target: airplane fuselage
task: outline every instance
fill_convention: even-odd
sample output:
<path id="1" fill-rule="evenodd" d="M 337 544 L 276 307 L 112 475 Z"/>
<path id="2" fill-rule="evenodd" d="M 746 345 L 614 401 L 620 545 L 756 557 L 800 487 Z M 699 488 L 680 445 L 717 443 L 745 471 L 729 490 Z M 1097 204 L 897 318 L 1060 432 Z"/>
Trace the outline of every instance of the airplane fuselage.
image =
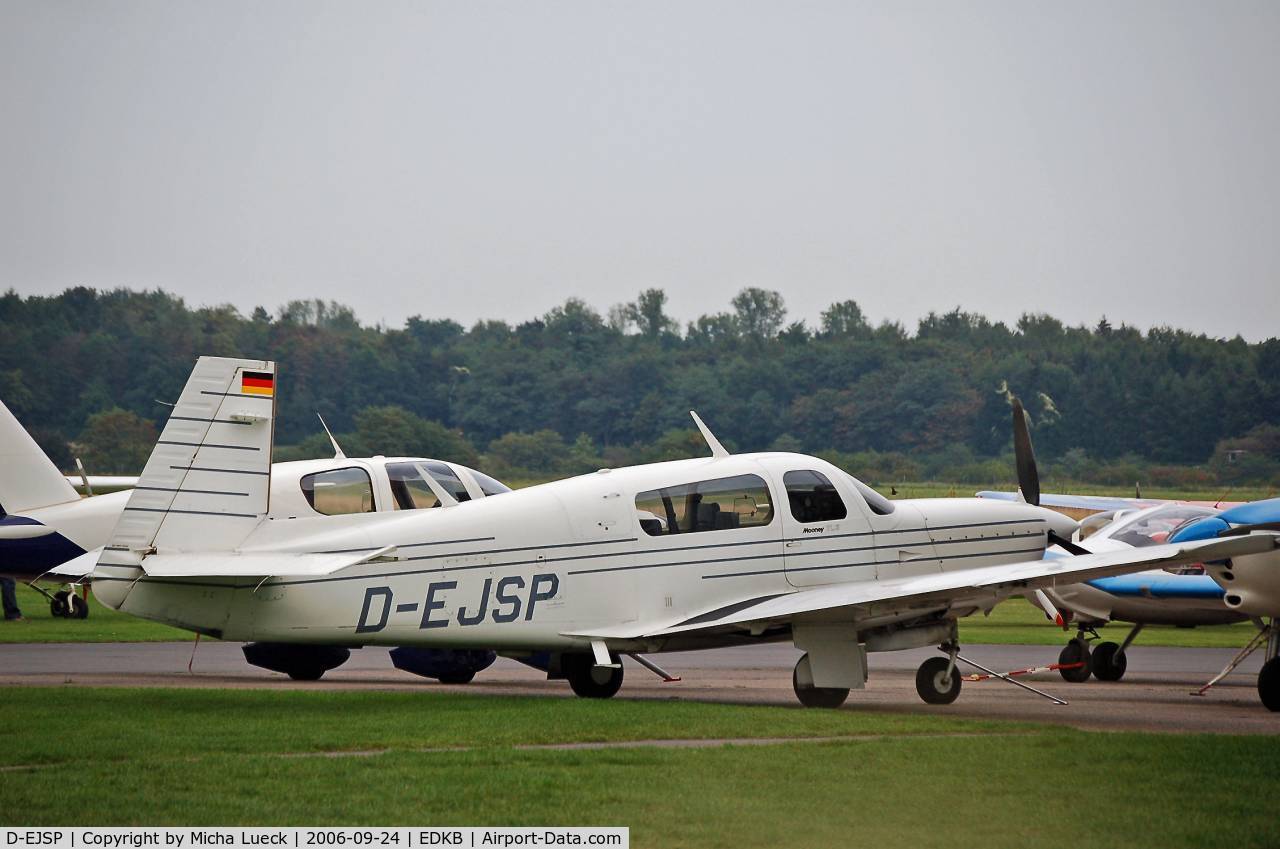
<path id="1" fill-rule="evenodd" d="M 877 513 L 849 476 L 827 463 L 801 454 L 761 454 L 671 462 L 602 472 L 437 510 L 375 515 L 266 519 L 245 541 L 240 552 L 364 552 L 395 545 L 394 556 L 319 577 L 253 579 L 162 579 L 143 576 L 124 552 L 106 552 L 94 575 L 98 599 L 128 612 L 230 640 L 360 645 L 489 647 L 512 652 L 582 648 L 574 633 L 631 622 L 677 622 L 711 608 L 791 592 L 799 588 L 859 581 L 887 581 L 960 568 L 1035 560 L 1043 554 L 1050 523 L 1070 521 L 1030 505 L 959 499 L 893 502 L 890 513 Z M 832 485 L 840 501 L 797 507 L 785 481 L 789 473 L 818 473 Z M 857 626 L 869 628 L 938 611 L 937 603 L 904 613 L 900 604 L 883 616 L 870 604 L 860 614 Z M 704 636 L 633 645 L 646 652 L 741 641 L 742 636 Z M 689 508 L 691 485 L 718 484 L 716 503 Z M 686 493 L 683 509 L 700 511 L 697 518 L 679 513 L 682 505 L 665 493 Z"/>

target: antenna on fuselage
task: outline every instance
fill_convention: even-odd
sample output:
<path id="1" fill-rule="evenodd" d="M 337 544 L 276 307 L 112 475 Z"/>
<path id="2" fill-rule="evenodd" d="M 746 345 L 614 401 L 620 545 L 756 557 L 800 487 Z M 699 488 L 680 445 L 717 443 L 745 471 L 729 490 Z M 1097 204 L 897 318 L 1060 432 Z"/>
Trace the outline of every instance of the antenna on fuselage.
<path id="1" fill-rule="evenodd" d="M 346 454 L 341 450 L 340 446 L 325 422 L 321 414 L 317 412 L 317 416 L 334 449 L 335 453 L 334 459 L 346 459 Z"/>
<path id="2" fill-rule="evenodd" d="M 691 410 L 690 414 L 712 452 L 713 457 L 720 458 L 729 457 L 730 453 L 727 451 L 701 419 L 696 412 Z"/>

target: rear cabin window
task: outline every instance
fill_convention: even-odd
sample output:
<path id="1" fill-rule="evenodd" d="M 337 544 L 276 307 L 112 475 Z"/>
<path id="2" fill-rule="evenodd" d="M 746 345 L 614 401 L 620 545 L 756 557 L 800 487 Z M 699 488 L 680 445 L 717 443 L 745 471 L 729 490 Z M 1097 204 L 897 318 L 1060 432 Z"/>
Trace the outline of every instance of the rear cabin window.
<path id="1" fill-rule="evenodd" d="M 300 481 L 301 489 L 309 505 L 319 513 L 326 515 L 338 515 L 371 512 L 375 509 L 371 482 L 368 473 L 359 468 L 344 468 L 302 476 Z"/>
<path id="2" fill-rule="evenodd" d="M 799 523 L 816 523 L 844 519 L 847 515 L 845 504 L 828 478 L 816 470 L 788 471 L 784 476 L 784 482 L 792 515 Z"/>
<path id="3" fill-rule="evenodd" d="M 637 515 L 642 528 L 648 535 L 655 536 L 746 528 L 768 525 L 774 516 L 768 488 L 764 480 L 757 475 L 741 475 L 733 477 L 680 485 L 639 493 L 636 497 Z"/>

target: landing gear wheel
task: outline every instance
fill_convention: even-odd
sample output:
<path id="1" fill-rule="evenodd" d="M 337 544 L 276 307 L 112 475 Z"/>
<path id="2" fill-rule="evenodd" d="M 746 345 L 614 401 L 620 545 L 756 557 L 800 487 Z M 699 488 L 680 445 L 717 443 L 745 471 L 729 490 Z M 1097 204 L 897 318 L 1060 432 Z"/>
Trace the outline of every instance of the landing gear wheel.
<path id="1" fill-rule="evenodd" d="M 623 680 L 623 670 L 621 666 L 615 668 L 595 666 L 593 655 L 582 654 L 564 655 L 562 661 L 562 669 L 574 693 L 581 698 L 605 699 L 614 696 L 620 688 Z M 619 662 L 618 655 L 611 654 L 611 662 Z"/>
<path id="2" fill-rule="evenodd" d="M 314 681 L 319 680 L 327 670 L 319 667 L 296 667 L 288 670 L 287 674 L 291 679 L 301 681 Z"/>
<path id="3" fill-rule="evenodd" d="M 800 682 L 800 673 L 803 665 L 806 679 L 811 681 L 812 677 L 808 667 L 809 662 L 808 655 L 804 654 L 793 670 L 793 689 L 797 698 L 804 707 L 832 709 L 839 708 L 846 700 L 850 691 L 848 688 L 817 687 L 810 685 L 802 686 Z"/>
<path id="4" fill-rule="evenodd" d="M 1090 664 L 1090 652 L 1088 644 L 1082 638 L 1077 638 L 1070 641 L 1061 652 L 1058 659 L 1058 664 L 1066 666 L 1080 663 L 1084 665 L 1066 669 L 1059 669 L 1060 674 L 1063 679 L 1071 683 L 1081 683 L 1087 681 L 1091 673 Z"/>
<path id="5" fill-rule="evenodd" d="M 1267 661 L 1263 666 L 1258 676 L 1257 685 L 1260 698 L 1265 707 L 1274 712 L 1280 712 L 1280 657 L 1276 657 Z"/>
<path id="6" fill-rule="evenodd" d="M 86 619 L 89 613 L 89 608 L 85 598 L 73 593 L 69 595 L 70 609 L 68 618 L 79 619 Z"/>
<path id="7" fill-rule="evenodd" d="M 1090 667 L 1093 675 L 1100 681 L 1118 681 L 1124 676 L 1127 666 L 1127 659 L 1124 653 L 1119 652 L 1119 646 L 1113 642 L 1105 642 L 1098 645 L 1093 649 L 1090 661 Z"/>
<path id="8" fill-rule="evenodd" d="M 449 674 L 438 676 L 439 683 L 459 685 L 470 683 L 474 678 L 476 673 L 473 669 L 468 671 Z"/>
<path id="9" fill-rule="evenodd" d="M 50 604 L 51 615 L 56 618 L 68 618 L 70 615 L 70 605 L 68 599 L 69 595 L 67 591 L 63 590 L 55 593 Z"/>
<path id="10" fill-rule="evenodd" d="M 931 704 L 949 704 L 955 701 L 961 689 L 961 676 L 957 669 L 952 668 L 948 679 L 949 658 L 941 657 L 928 658 L 919 668 L 916 677 L 917 692 L 924 702 Z"/>

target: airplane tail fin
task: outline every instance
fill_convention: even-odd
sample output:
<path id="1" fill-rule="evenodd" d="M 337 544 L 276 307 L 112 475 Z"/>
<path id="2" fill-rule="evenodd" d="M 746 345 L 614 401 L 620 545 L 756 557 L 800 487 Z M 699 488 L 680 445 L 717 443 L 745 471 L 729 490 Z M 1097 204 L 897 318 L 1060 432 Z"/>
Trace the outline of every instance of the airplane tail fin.
<path id="1" fill-rule="evenodd" d="M 18 512 L 78 500 L 78 494 L 4 404 L 0 401 L 0 514 Z"/>
<path id="2" fill-rule="evenodd" d="M 275 400 L 275 362 L 229 358 L 200 357 L 187 382 L 109 540 L 106 553 L 128 551 L 133 553 L 230 551 L 236 548 L 268 514 Z"/>

